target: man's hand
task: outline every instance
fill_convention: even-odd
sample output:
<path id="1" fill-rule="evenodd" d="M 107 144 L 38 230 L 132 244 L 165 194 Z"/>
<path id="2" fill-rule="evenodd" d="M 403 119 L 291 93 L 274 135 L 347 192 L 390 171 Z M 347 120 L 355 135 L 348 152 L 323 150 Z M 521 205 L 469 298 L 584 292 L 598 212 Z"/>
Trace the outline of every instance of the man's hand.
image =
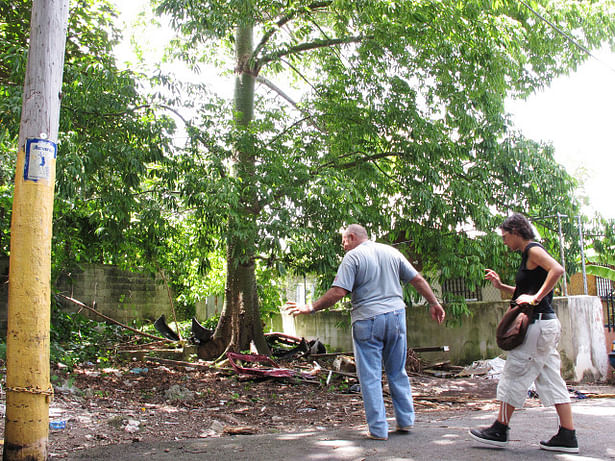
<path id="1" fill-rule="evenodd" d="M 302 314 L 310 314 L 314 312 L 312 304 L 299 305 L 295 302 L 287 302 L 283 308 L 286 313 L 296 316 Z"/>
<path id="2" fill-rule="evenodd" d="M 283 308 L 285 312 L 294 316 L 302 314 L 309 314 L 317 312 L 332 306 L 350 292 L 338 286 L 333 286 L 322 296 L 312 303 L 301 305 L 299 305 L 295 302 L 287 302 Z"/>
<path id="3" fill-rule="evenodd" d="M 438 303 L 439 304 L 434 304 L 430 305 L 430 312 L 432 319 L 436 321 L 438 324 L 442 324 L 445 318 L 445 312 L 442 306 Z"/>

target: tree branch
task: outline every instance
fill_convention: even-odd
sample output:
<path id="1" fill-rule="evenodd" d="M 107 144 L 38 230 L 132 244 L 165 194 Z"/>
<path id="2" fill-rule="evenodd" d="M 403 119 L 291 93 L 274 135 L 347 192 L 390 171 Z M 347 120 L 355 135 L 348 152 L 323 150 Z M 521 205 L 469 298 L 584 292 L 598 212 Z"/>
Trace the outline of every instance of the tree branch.
<path id="1" fill-rule="evenodd" d="M 296 121 L 287 127 L 266 144 L 268 146 L 272 145 L 274 142 L 293 128 L 297 126 L 301 123 L 309 119 L 309 115 L 305 117 Z"/>
<path id="2" fill-rule="evenodd" d="M 276 93 L 290 104 L 297 110 L 304 115 L 305 119 L 310 121 L 311 125 L 319 131 L 323 132 L 323 130 L 317 125 L 315 121 L 312 117 L 306 110 L 299 107 L 295 101 L 272 82 L 269 80 L 259 75 L 256 80 L 269 88 Z"/>
<path id="3" fill-rule="evenodd" d="M 94 111 L 85 111 L 73 108 L 69 106 L 63 105 L 63 108 L 70 110 L 75 113 L 79 112 L 85 114 L 89 115 L 93 115 L 105 118 L 118 117 L 131 113 L 137 112 L 137 111 L 142 109 L 157 108 L 161 108 L 169 111 L 174 113 L 177 117 L 181 119 L 184 124 L 190 126 L 190 122 L 183 117 L 177 110 L 169 106 L 164 105 L 160 104 L 143 104 L 128 109 L 120 112 L 102 113 Z"/>
<path id="4" fill-rule="evenodd" d="M 376 160 L 380 158 L 385 158 L 391 156 L 397 156 L 402 153 L 392 153 L 390 152 L 386 153 L 382 153 L 369 156 L 365 156 L 352 162 L 348 162 L 344 164 L 338 164 L 336 165 L 334 161 L 330 161 L 317 166 L 311 169 L 309 173 L 310 176 L 315 175 L 318 170 L 326 168 L 335 167 L 342 169 L 347 169 L 351 168 L 364 161 L 372 161 Z M 301 181 L 295 181 L 295 184 L 298 188 L 310 180 L 307 178 Z M 281 196 L 281 194 L 275 193 L 272 196 L 273 200 L 270 201 L 269 204 L 274 200 L 278 200 Z M 353 152 L 345 154 L 338 158 L 341 158 L 356 154 L 361 152 Z"/>
<path id="5" fill-rule="evenodd" d="M 373 36 L 349 36 L 349 37 L 330 39 L 322 39 L 293 46 L 264 56 L 256 62 L 256 68 L 259 69 L 264 65 L 275 60 L 288 55 L 316 49 L 330 47 L 341 44 L 357 43 L 366 40 L 373 38 Z"/>
<path id="6" fill-rule="evenodd" d="M 310 16 L 310 21 L 320 32 L 325 38 L 326 39 L 330 39 L 330 38 L 317 21 Z M 333 50 L 332 52 L 336 55 L 341 64 L 345 67 L 345 65 L 341 55 L 337 50 Z"/>
<path id="7" fill-rule="evenodd" d="M 287 60 L 283 59 L 280 59 L 280 61 L 287 65 L 287 66 L 293 71 L 313 89 L 315 93 L 321 96 L 321 94 L 317 88 L 293 65 Z"/>
<path id="8" fill-rule="evenodd" d="M 322 164 L 316 169 L 334 167 L 341 169 L 348 169 L 356 166 L 361 162 L 378 160 L 379 159 L 389 157 L 397 157 L 403 154 L 400 152 L 382 152 L 382 153 L 370 155 L 366 155 L 353 161 L 342 164 L 336 164 L 333 160 Z M 362 152 L 354 152 L 343 155 L 346 156 L 353 155 L 358 153 L 363 154 Z"/>
<path id="9" fill-rule="evenodd" d="M 275 32 L 296 17 L 300 12 L 299 10 L 295 10 L 283 16 L 276 22 L 275 27 L 271 27 L 268 31 L 266 31 L 258 44 L 255 48 L 252 55 L 254 57 L 256 57 L 264 47 Z M 310 5 L 306 7 L 308 11 L 312 11 L 323 8 L 328 6 L 333 2 L 329 1 L 315 2 Z"/>
<path id="10" fill-rule="evenodd" d="M 294 100 L 272 82 L 266 78 L 259 75 L 256 79 L 257 82 L 261 83 L 269 88 L 276 93 L 285 100 L 296 109 L 303 112 L 298 106 Z"/>

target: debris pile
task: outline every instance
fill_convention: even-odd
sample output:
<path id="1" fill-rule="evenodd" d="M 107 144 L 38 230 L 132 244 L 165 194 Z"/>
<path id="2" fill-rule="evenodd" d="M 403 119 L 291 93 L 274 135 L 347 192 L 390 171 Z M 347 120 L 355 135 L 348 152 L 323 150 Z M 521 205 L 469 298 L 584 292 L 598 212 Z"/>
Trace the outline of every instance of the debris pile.
<path id="1" fill-rule="evenodd" d="M 477 361 L 466 367 L 462 371 L 458 376 L 486 376 L 491 379 L 499 379 L 504 368 L 505 360 L 500 357 L 496 357 L 492 359 Z"/>

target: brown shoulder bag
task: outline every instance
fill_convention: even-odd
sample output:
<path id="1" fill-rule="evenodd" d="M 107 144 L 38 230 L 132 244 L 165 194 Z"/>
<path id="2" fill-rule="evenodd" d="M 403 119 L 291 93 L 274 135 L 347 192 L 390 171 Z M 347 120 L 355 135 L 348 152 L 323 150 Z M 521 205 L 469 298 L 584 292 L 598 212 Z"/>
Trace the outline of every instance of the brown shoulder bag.
<path id="1" fill-rule="evenodd" d="M 499 323 L 496 330 L 496 340 L 499 347 L 504 350 L 508 351 L 513 349 L 520 345 L 524 340 L 531 318 L 533 311 L 533 306 L 527 303 L 519 304 L 513 302 Z"/>

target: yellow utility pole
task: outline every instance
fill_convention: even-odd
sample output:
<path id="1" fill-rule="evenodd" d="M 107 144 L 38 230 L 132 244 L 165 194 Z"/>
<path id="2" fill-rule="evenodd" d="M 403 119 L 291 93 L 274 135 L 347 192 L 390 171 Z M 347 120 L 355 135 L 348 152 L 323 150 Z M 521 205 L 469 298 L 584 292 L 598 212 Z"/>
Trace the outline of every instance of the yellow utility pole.
<path id="1" fill-rule="evenodd" d="M 60 102 L 68 15 L 68 0 L 32 0 L 30 41 L 23 96 L 11 228 L 7 339 L 6 411 L 3 461 L 25 460 L 46 460 L 48 456 L 49 402 L 53 392 L 49 378 L 50 282 L 52 222 Z"/>

